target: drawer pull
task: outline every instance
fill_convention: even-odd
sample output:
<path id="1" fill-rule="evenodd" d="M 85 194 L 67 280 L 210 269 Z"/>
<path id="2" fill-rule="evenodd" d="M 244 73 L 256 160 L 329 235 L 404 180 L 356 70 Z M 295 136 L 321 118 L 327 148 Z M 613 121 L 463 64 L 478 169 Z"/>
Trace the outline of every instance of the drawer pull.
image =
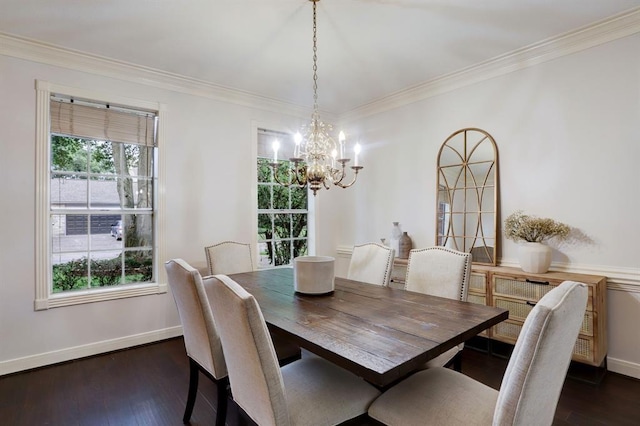
<path id="1" fill-rule="evenodd" d="M 526 281 L 526 282 L 534 284 L 543 285 L 547 285 L 551 284 L 549 282 L 541 281 L 531 280 L 527 278 Z"/>
<path id="2" fill-rule="evenodd" d="M 532 307 L 536 305 L 537 304 L 529 301 L 526 301 L 526 305 L 531 306 L 532 306 Z"/>

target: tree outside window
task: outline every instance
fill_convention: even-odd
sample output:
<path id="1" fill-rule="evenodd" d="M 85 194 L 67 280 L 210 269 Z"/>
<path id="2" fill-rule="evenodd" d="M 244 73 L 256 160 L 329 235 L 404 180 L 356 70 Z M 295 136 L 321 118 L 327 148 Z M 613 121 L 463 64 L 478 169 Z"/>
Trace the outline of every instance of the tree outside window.
<path id="1" fill-rule="evenodd" d="M 291 264 L 293 258 L 308 254 L 308 193 L 307 188 L 291 187 L 285 187 L 275 182 L 272 168 L 268 165 L 272 160 L 263 156 L 257 159 L 258 193 L 258 231 L 259 267 L 271 267 Z M 288 161 L 283 161 L 278 170 L 281 180 L 286 180 L 286 169 L 291 166 Z M 276 136 L 262 133 L 262 138 L 267 140 Z M 281 138 L 290 138 L 289 135 L 275 134 Z M 262 146 L 267 145 L 263 140 Z"/>

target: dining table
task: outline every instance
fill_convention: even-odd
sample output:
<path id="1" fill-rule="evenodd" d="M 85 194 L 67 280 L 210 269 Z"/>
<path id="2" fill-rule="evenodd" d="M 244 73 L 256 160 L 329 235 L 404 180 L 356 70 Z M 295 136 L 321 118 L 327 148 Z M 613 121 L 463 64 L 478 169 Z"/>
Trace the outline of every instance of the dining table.
<path id="1" fill-rule="evenodd" d="M 335 276 L 335 291 L 321 295 L 300 294 L 294 290 L 294 271 L 290 266 L 228 275 L 256 298 L 270 331 L 293 342 L 302 348 L 348 370 L 380 388 L 387 387 L 416 371 L 428 361 L 507 318 L 509 310 L 350 280 Z"/>

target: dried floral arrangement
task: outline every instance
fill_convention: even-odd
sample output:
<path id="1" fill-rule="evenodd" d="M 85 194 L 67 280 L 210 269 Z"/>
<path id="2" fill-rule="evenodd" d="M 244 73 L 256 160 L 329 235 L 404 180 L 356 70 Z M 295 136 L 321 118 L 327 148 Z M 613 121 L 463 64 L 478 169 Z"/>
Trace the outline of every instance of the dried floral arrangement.
<path id="1" fill-rule="evenodd" d="M 549 218 L 541 218 L 524 214 L 523 211 L 520 210 L 513 213 L 506 218 L 504 222 L 504 229 L 506 237 L 515 241 L 523 240 L 529 242 L 540 242 L 555 237 L 559 239 L 563 239 L 567 237 L 570 231 L 570 227 L 563 223 L 561 223 Z"/>

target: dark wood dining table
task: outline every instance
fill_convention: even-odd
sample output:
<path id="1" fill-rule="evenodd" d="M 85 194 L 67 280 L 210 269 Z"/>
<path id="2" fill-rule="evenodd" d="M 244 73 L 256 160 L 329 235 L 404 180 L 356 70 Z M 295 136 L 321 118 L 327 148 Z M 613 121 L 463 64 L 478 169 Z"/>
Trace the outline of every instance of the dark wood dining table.
<path id="1" fill-rule="evenodd" d="M 478 334 L 482 331 L 508 318 L 508 310 L 369 284 L 335 277 L 335 292 L 325 295 L 302 295 L 293 290 L 293 268 L 277 268 L 230 275 L 233 279 L 256 298 L 270 331 L 289 339 L 301 347 L 338 365 L 358 375 L 373 384 L 383 388 L 406 376 L 431 359 Z"/>

